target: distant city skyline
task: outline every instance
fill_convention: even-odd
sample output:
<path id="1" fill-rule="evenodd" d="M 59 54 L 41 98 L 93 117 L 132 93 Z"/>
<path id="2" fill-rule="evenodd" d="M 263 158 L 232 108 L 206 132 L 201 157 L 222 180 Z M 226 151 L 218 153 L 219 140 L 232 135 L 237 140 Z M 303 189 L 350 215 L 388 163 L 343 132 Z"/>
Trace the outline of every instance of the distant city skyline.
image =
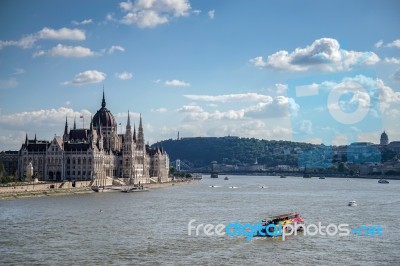
<path id="1" fill-rule="evenodd" d="M 0 35 L 0 150 L 19 150 L 27 133 L 30 139 L 36 134 L 38 139 L 51 140 L 55 135 L 62 136 L 66 116 L 71 126 L 76 116 L 77 127 L 89 127 L 90 118 L 100 109 L 102 94 L 104 88 L 108 108 L 115 116 L 119 131 L 125 132 L 128 109 L 133 123 L 138 123 L 141 113 L 147 142 L 152 143 L 166 139 L 176 139 L 179 130 L 181 137 L 212 137 L 233 136 L 339 145 L 359 141 L 378 143 L 382 132 L 386 131 L 390 141 L 400 140 L 400 37 L 398 29 L 400 8 L 398 1 L 338 1 L 334 3 L 311 1 L 200 1 L 176 0 L 96 1 L 95 7 L 92 2 L 44 0 L 36 2 L 18 1 L 0 2 L 0 22 L 3 26 Z M 349 115 L 360 110 L 358 117 Z M 335 90 L 344 94 L 335 95 Z"/>

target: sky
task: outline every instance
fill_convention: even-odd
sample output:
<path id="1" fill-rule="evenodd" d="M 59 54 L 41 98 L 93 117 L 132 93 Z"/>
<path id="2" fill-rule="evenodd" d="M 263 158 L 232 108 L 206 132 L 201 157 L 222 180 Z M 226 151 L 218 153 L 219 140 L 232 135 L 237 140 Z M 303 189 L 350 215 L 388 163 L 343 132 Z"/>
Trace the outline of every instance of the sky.
<path id="1" fill-rule="evenodd" d="M 68 1 L 46 0 L 30 1 L 0 1 L 0 150 L 18 150 L 26 137 L 47 140 L 62 135 L 66 116 L 71 127 L 75 118 L 78 128 L 88 127 L 90 118 L 101 106 L 103 87 L 107 105 L 117 120 L 119 133 L 125 133 L 128 109 L 137 127 L 140 113 L 142 115 L 146 142 L 151 143 L 176 137 L 210 137 L 235 136 L 274 140 L 288 140 L 330 145 L 342 145 L 357 141 L 379 142 L 380 135 L 385 129 L 391 141 L 400 141 L 400 5 L 397 1 L 307 1 L 223 0 L 217 1 L 195 0 Z"/>

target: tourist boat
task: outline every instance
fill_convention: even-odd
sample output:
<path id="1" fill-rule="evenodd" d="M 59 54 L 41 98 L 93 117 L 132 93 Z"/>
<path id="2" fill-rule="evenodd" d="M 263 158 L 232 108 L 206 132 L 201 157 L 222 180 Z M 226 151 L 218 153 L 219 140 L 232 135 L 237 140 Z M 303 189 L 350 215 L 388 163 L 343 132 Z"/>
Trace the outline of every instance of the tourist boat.
<path id="1" fill-rule="evenodd" d="M 223 179 L 225 180 L 229 180 L 228 176 L 227 176 Z"/>
<path id="2" fill-rule="evenodd" d="M 269 220 L 264 220 L 263 219 L 262 224 L 264 228 L 260 231 L 262 232 L 258 232 L 253 236 L 258 237 L 269 237 L 282 236 L 283 230 L 290 230 L 290 228 L 284 228 L 285 225 L 291 225 L 294 230 L 300 231 L 304 230 L 304 220 L 300 215 L 299 213 L 287 213 L 289 214 L 285 214 L 271 217 Z M 274 226 L 267 227 L 270 225 L 276 225 Z M 268 232 L 266 231 L 267 229 L 268 227 Z"/>
<path id="3" fill-rule="evenodd" d="M 355 207 L 357 206 L 357 202 L 353 200 L 354 201 L 350 201 L 348 204 L 348 206 Z"/>
<path id="4" fill-rule="evenodd" d="M 211 176 L 209 177 L 214 178 L 218 178 L 218 173 L 216 172 L 211 172 Z"/>
<path id="5" fill-rule="evenodd" d="M 122 190 L 122 188 L 121 187 L 109 186 L 92 186 L 91 189 L 95 192 L 118 192 Z"/>
<path id="6" fill-rule="evenodd" d="M 385 179 L 381 178 L 378 182 L 378 183 L 385 184 L 389 183 L 389 181 Z"/>
<path id="7" fill-rule="evenodd" d="M 286 178 L 286 176 L 285 175 L 281 175 L 280 178 Z"/>

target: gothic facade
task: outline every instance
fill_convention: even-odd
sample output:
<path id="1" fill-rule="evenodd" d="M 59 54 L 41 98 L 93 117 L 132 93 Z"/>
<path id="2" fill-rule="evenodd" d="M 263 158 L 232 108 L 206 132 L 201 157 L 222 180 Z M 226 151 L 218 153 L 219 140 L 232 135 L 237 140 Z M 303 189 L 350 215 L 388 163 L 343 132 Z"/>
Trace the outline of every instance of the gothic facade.
<path id="1" fill-rule="evenodd" d="M 92 118 L 89 129 L 77 129 L 75 120 L 71 130 L 66 119 L 63 137 L 56 136 L 50 141 L 37 140 L 36 135 L 33 140 L 26 137 L 25 142 L 19 151 L 18 166 L 18 175 L 22 177 L 26 176 L 26 168 L 31 162 L 34 174 L 39 180 L 58 181 L 71 181 L 92 180 L 94 185 L 110 185 L 115 178 L 121 178 L 131 184 L 143 184 L 153 182 L 168 182 L 169 158 L 166 152 L 161 148 L 150 148 L 145 142 L 141 115 L 137 134 L 135 125 L 132 130 L 129 111 L 125 134 L 117 134 L 117 124 L 113 115 L 106 107 L 104 92 L 101 107 Z"/>

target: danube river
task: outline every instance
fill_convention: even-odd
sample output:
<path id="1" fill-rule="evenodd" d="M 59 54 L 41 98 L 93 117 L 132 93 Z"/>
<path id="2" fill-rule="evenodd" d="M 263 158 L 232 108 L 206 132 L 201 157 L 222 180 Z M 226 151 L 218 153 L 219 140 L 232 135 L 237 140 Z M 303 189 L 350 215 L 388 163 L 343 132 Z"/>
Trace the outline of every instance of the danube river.
<path id="1" fill-rule="evenodd" d="M 213 179 L 204 176 L 200 183 L 186 186 L 174 186 L 143 193 L 100 193 L 5 200 L 0 201 L 0 264 L 27 265 L 132 265 L 144 264 L 161 265 L 165 264 L 182 265 L 198 264 L 205 265 L 281 265 L 400 265 L 399 245 L 400 241 L 400 181 L 392 181 L 388 184 L 378 184 L 377 180 L 333 178 L 326 179 L 293 177 L 282 178 L 276 177 L 232 176 L 226 182 L 223 178 Z M 382 226 L 383 236 L 348 235 L 344 236 L 303 235 L 291 236 L 284 241 L 280 238 L 257 238 L 247 241 L 244 236 L 225 236 L 188 235 L 188 222 L 195 218 L 193 225 L 209 223 L 216 225 L 221 223 L 226 225 L 235 221 L 254 224 L 265 217 L 298 210 L 305 219 L 306 224 L 349 224 L 350 229 L 360 226 Z M 355 199 L 360 206 L 348 207 L 346 203 Z"/>

